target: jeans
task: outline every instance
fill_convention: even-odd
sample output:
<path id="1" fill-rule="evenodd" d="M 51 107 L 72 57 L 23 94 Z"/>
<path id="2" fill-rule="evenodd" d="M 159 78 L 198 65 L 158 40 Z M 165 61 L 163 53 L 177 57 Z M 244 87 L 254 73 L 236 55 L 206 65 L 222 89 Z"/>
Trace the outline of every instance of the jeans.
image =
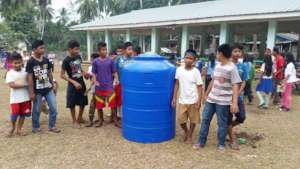
<path id="1" fill-rule="evenodd" d="M 228 105 L 220 105 L 213 103 L 206 102 L 202 115 L 202 121 L 200 130 L 199 141 L 200 146 L 205 146 L 207 139 L 207 138 L 209 131 L 210 124 L 214 114 L 215 112 L 217 116 L 218 131 L 217 132 L 218 142 L 218 146 L 225 146 L 226 134 L 227 136 L 228 123 L 230 108 L 230 106 Z"/>
<path id="2" fill-rule="evenodd" d="M 35 99 L 33 103 L 32 118 L 32 126 L 33 130 L 36 129 L 40 128 L 40 121 L 39 123 L 40 117 L 40 109 L 41 111 L 42 98 L 45 97 L 49 107 L 49 117 L 48 128 L 50 129 L 55 128 L 56 122 L 57 111 L 56 104 L 56 98 L 54 93 L 52 90 L 47 93 L 48 94 L 43 95 L 39 94 L 36 94 Z"/>

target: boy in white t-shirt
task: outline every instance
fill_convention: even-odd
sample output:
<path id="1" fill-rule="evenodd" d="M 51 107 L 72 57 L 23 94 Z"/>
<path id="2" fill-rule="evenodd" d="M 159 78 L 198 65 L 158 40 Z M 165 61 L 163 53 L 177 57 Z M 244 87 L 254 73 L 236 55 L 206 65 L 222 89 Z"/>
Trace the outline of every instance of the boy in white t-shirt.
<path id="1" fill-rule="evenodd" d="M 11 89 L 10 94 L 11 116 L 12 128 L 8 135 L 9 137 L 13 136 L 16 128 L 16 133 L 17 135 L 21 136 L 26 135 L 21 132 L 21 130 L 25 120 L 25 117 L 29 117 L 31 114 L 31 103 L 29 95 L 27 78 L 27 74 L 22 66 L 23 65 L 22 56 L 18 53 L 13 53 L 12 58 L 13 69 L 10 70 L 7 74 L 6 78 L 6 82 L 9 86 Z"/>
<path id="2" fill-rule="evenodd" d="M 174 89 L 174 94 L 172 104 L 175 108 L 177 98 L 178 96 L 178 105 L 177 110 L 178 116 L 178 120 L 184 132 L 184 136 L 183 141 L 184 142 L 192 143 L 193 132 L 197 123 L 198 125 L 200 121 L 200 112 L 202 93 L 202 87 L 203 83 L 201 78 L 201 74 L 198 69 L 193 66 L 196 60 L 196 52 L 190 49 L 186 51 L 184 59 L 185 66 L 180 66 L 182 67 L 177 68 L 175 77 L 176 83 Z M 190 122 L 190 126 L 188 130 L 187 126 L 188 121 Z M 178 94 L 179 91 L 179 96 Z"/>

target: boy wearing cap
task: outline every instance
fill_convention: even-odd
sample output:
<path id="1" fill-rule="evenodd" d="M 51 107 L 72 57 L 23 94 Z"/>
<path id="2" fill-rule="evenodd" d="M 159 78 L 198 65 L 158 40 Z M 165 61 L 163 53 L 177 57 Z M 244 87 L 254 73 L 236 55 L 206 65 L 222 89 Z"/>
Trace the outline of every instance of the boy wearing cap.
<path id="1" fill-rule="evenodd" d="M 177 68 L 175 77 L 176 81 L 174 89 L 174 94 L 172 102 L 173 107 L 176 107 L 176 102 L 178 97 L 178 105 L 177 109 L 178 117 L 178 121 L 185 134 L 183 138 L 183 142 L 192 143 L 192 137 L 195 127 L 200 121 L 200 113 L 199 113 L 201 105 L 202 85 L 203 83 L 201 78 L 201 74 L 199 70 L 193 66 L 196 60 L 196 53 L 193 49 L 188 49 L 185 54 L 184 61 L 185 65 Z M 188 129 L 187 124 L 189 120 L 190 126 Z"/>

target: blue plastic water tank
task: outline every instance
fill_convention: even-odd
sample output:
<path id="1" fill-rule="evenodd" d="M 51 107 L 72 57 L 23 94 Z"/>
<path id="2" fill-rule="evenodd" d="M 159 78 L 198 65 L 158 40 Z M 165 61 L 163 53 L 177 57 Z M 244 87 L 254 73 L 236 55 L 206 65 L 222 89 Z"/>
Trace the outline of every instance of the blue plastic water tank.
<path id="1" fill-rule="evenodd" d="M 121 78 L 123 103 L 122 109 L 123 115 L 122 121 L 123 131 L 123 137 L 131 141 L 142 143 L 158 143 L 172 139 L 175 135 L 175 112 L 171 105 L 171 102 L 173 94 L 175 67 L 161 56 L 150 54 L 144 54 L 135 58 L 124 65 Z"/>

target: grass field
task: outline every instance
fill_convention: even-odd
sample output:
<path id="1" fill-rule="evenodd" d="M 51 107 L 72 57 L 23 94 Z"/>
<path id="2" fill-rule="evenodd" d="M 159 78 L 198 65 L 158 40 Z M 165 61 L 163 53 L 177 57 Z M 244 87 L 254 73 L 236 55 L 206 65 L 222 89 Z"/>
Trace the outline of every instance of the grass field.
<path id="1" fill-rule="evenodd" d="M 242 145 L 240 151 L 236 151 L 228 150 L 224 153 L 219 153 L 216 149 L 216 131 L 215 118 L 211 128 L 207 146 L 206 148 L 200 151 L 193 150 L 191 145 L 184 144 L 180 142 L 181 137 L 183 133 L 178 126 L 176 136 L 173 140 L 159 144 L 140 144 L 127 141 L 121 137 L 121 130 L 111 125 L 106 125 L 101 128 L 88 128 L 76 129 L 72 128 L 69 112 L 65 107 L 65 96 L 66 82 L 60 80 L 56 71 L 55 76 L 59 83 L 60 87 L 57 98 L 58 106 L 58 118 L 57 125 L 63 131 L 59 134 L 52 134 L 47 132 L 47 117 L 42 114 L 41 121 L 43 132 L 39 134 L 31 134 L 31 119 L 26 119 L 24 131 L 30 135 L 23 137 L 6 138 L 10 125 L 9 117 L 10 113 L 9 100 L 9 89 L 4 82 L 3 77 L 4 71 L 1 69 L 0 93 L 0 169 L 73 169 L 77 168 L 84 169 L 118 169 L 122 168 L 137 169 L 245 169 L 297 169 L 300 165 L 300 105 L 300 96 L 293 96 L 293 111 L 288 113 L 281 112 L 274 108 L 267 110 L 263 110 L 257 109 L 255 105 L 247 107 L 247 119 L 245 123 L 238 128 L 238 132 L 253 137 L 258 134 L 264 138 L 256 142 L 250 138 L 247 140 L 248 144 Z M 194 142 L 197 140 L 199 130 L 197 126 Z M 87 120 L 88 112 L 86 109 L 85 117 Z"/>

